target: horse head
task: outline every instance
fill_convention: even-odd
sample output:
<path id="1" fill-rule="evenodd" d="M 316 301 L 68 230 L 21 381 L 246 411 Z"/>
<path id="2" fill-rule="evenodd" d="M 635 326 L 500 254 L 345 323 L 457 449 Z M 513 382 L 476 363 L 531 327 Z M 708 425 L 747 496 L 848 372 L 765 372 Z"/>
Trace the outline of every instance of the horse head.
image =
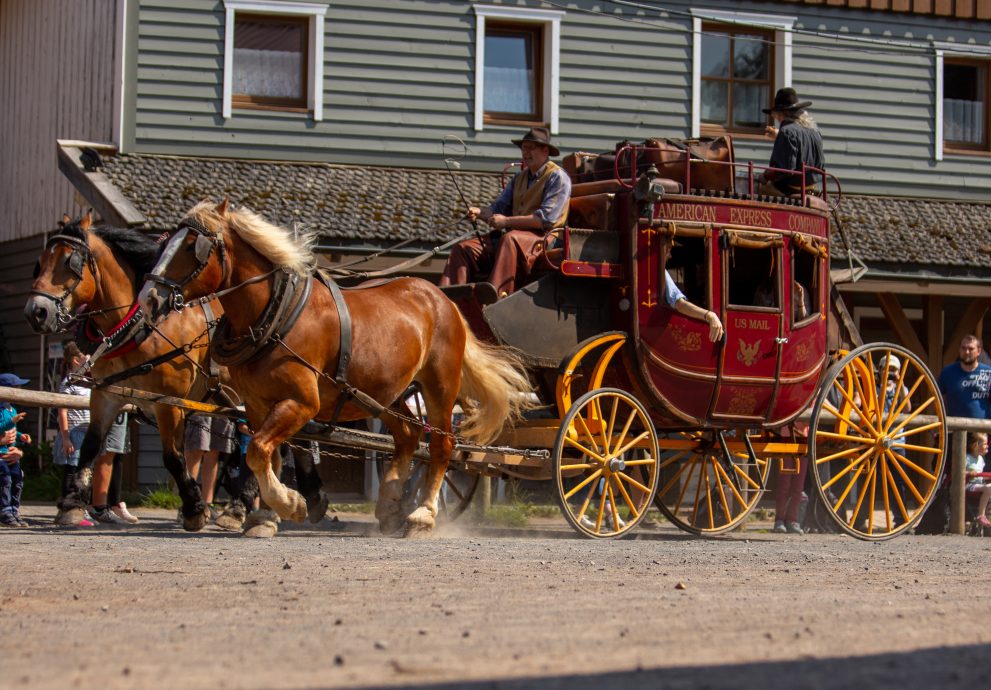
<path id="1" fill-rule="evenodd" d="M 34 278 L 24 312 L 26 319 L 35 332 L 42 334 L 50 334 L 66 329 L 95 297 L 99 286 L 95 255 L 90 246 L 91 229 L 93 223 L 92 210 L 80 218 L 71 219 L 66 214 L 58 224 L 60 230 L 50 237 L 35 267 Z"/>
<path id="2" fill-rule="evenodd" d="M 204 296 L 218 289 L 229 277 L 229 258 L 224 239 L 229 222 L 228 203 L 226 199 L 216 206 L 201 201 L 179 223 L 176 230 L 167 240 L 156 265 L 145 277 L 145 282 L 138 297 L 145 319 L 151 323 L 158 323 L 172 311 L 181 311 L 188 300 Z"/>

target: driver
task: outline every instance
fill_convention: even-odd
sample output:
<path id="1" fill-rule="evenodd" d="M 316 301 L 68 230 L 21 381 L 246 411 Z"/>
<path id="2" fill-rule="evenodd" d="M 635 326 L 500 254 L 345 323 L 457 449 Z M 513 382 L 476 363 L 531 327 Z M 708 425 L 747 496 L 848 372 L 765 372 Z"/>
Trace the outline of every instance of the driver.
<path id="1" fill-rule="evenodd" d="M 510 182 L 495 201 L 486 208 L 470 207 L 468 213 L 469 220 L 480 218 L 488 224 L 491 230 L 487 237 L 467 239 L 453 248 L 440 280 L 441 286 L 469 283 L 480 274 L 489 272 L 488 282 L 494 285 L 500 298 L 511 294 L 519 281 L 522 285 L 543 249 L 543 240 L 548 230 L 565 226 L 571 190 L 571 182 L 567 173 L 548 158 L 561 155 L 559 149 L 552 144 L 549 131 L 541 126 L 530 129 L 521 139 L 511 141 L 521 148 L 523 168 Z"/>

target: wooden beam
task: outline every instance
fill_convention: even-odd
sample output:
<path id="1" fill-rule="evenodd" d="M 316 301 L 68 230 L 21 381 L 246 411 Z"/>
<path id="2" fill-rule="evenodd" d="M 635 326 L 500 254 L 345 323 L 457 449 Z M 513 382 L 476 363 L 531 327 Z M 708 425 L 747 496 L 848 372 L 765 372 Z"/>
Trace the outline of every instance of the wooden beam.
<path id="1" fill-rule="evenodd" d="M 74 146 L 68 146 L 61 144 L 57 147 L 59 168 L 69 181 L 83 196 L 106 223 L 120 227 L 132 227 L 146 224 L 147 220 L 123 195 L 101 171 L 90 172 L 85 170 L 80 160 L 81 150 Z"/>
<path id="2" fill-rule="evenodd" d="M 911 351 L 924 361 L 927 359 L 925 350 L 917 334 L 907 318 L 896 296 L 891 293 L 879 293 L 877 297 L 883 312 L 889 324 L 894 331 L 900 343 Z"/>
<path id="3" fill-rule="evenodd" d="M 971 301 L 952 332 L 946 340 L 942 355 L 942 366 L 948 364 L 957 358 L 960 342 L 965 335 L 975 335 L 983 340 L 981 332 L 982 328 L 977 324 L 983 324 L 983 320 L 991 305 L 991 298 L 979 298 Z"/>
<path id="4" fill-rule="evenodd" d="M 939 371 L 942 367 L 942 357 L 944 345 L 943 340 L 943 299 L 941 295 L 928 295 L 924 303 L 923 319 L 925 324 L 927 353 L 926 362 L 931 371 Z"/>

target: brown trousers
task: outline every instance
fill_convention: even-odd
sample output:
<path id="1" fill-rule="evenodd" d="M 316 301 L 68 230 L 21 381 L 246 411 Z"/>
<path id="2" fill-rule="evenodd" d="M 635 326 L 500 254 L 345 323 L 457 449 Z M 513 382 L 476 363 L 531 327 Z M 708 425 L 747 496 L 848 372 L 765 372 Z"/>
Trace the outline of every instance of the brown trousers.
<path id="1" fill-rule="evenodd" d="M 525 284 L 533 265 L 543 251 L 542 233 L 526 230 L 511 230 L 494 242 L 490 237 L 472 238 L 461 242 L 453 248 L 440 280 L 440 286 L 463 284 L 474 281 L 480 275 L 488 273 L 488 282 L 494 285 L 500 297 L 510 294 L 520 285 Z"/>

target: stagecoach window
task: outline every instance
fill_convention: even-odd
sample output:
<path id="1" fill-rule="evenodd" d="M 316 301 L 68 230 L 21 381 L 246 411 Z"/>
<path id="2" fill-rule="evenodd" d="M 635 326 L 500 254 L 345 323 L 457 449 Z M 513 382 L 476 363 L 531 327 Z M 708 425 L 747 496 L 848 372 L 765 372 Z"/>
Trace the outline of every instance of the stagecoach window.
<path id="1" fill-rule="evenodd" d="M 819 293 L 820 271 L 820 259 L 811 253 L 803 251 L 793 251 L 792 267 L 794 280 L 792 302 L 793 324 L 809 319 L 818 317 L 820 309 Z"/>
<path id="2" fill-rule="evenodd" d="M 725 273 L 727 285 L 727 301 L 731 307 L 780 309 L 781 302 L 779 272 L 780 268 L 779 251 L 774 248 L 764 248 L 732 247 L 725 251 Z"/>
<path id="3" fill-rule="evenodd" d="M 486 26 L 485 43 L 484 104 L 486 120 L 491 121 L 513 121 L 542 122 L 544 118 L 541 110 L 542 27 L 496 22 L 488 22 Z"/>
<path id="4" fill-rule="evenodd" d="M 720 24 L 704 24 L 701 39 L 701 123 L 714 128 L 728 131 L 761 132 L 768 122 L 768 118 L 762 111 L 770 102 L 773 80 L 773 32 L 749 28 L 729 29 Z"/>
<path id="5" fill-rule="evenodd" d="M 670 247 L 666 267 L 672 278 L 682 291 L 689 302 L 706 309 L 712 308 L 708 294 L 708 265 L 705 239 L 700 237 L 678 237 L 675 241 L 674 245 Z"/>
<path id="6" fill-rule="evenodd" d="M 988 117 L 989 71 L 987 63 L 976 61 L 948 61 L 944 65 L 943 106 L 943 137 L 948 146 L 962 148 L 988 148 Z"/>
<path id="7" fill-rule="evenodd" d="M 305 108 L 307 104 L 307 36 L 308 20 L 304 18 L 280 17 L 238 13 L 235 19 L 233 69 L 233 104 L 239 107 L 266 106 Z"/>

